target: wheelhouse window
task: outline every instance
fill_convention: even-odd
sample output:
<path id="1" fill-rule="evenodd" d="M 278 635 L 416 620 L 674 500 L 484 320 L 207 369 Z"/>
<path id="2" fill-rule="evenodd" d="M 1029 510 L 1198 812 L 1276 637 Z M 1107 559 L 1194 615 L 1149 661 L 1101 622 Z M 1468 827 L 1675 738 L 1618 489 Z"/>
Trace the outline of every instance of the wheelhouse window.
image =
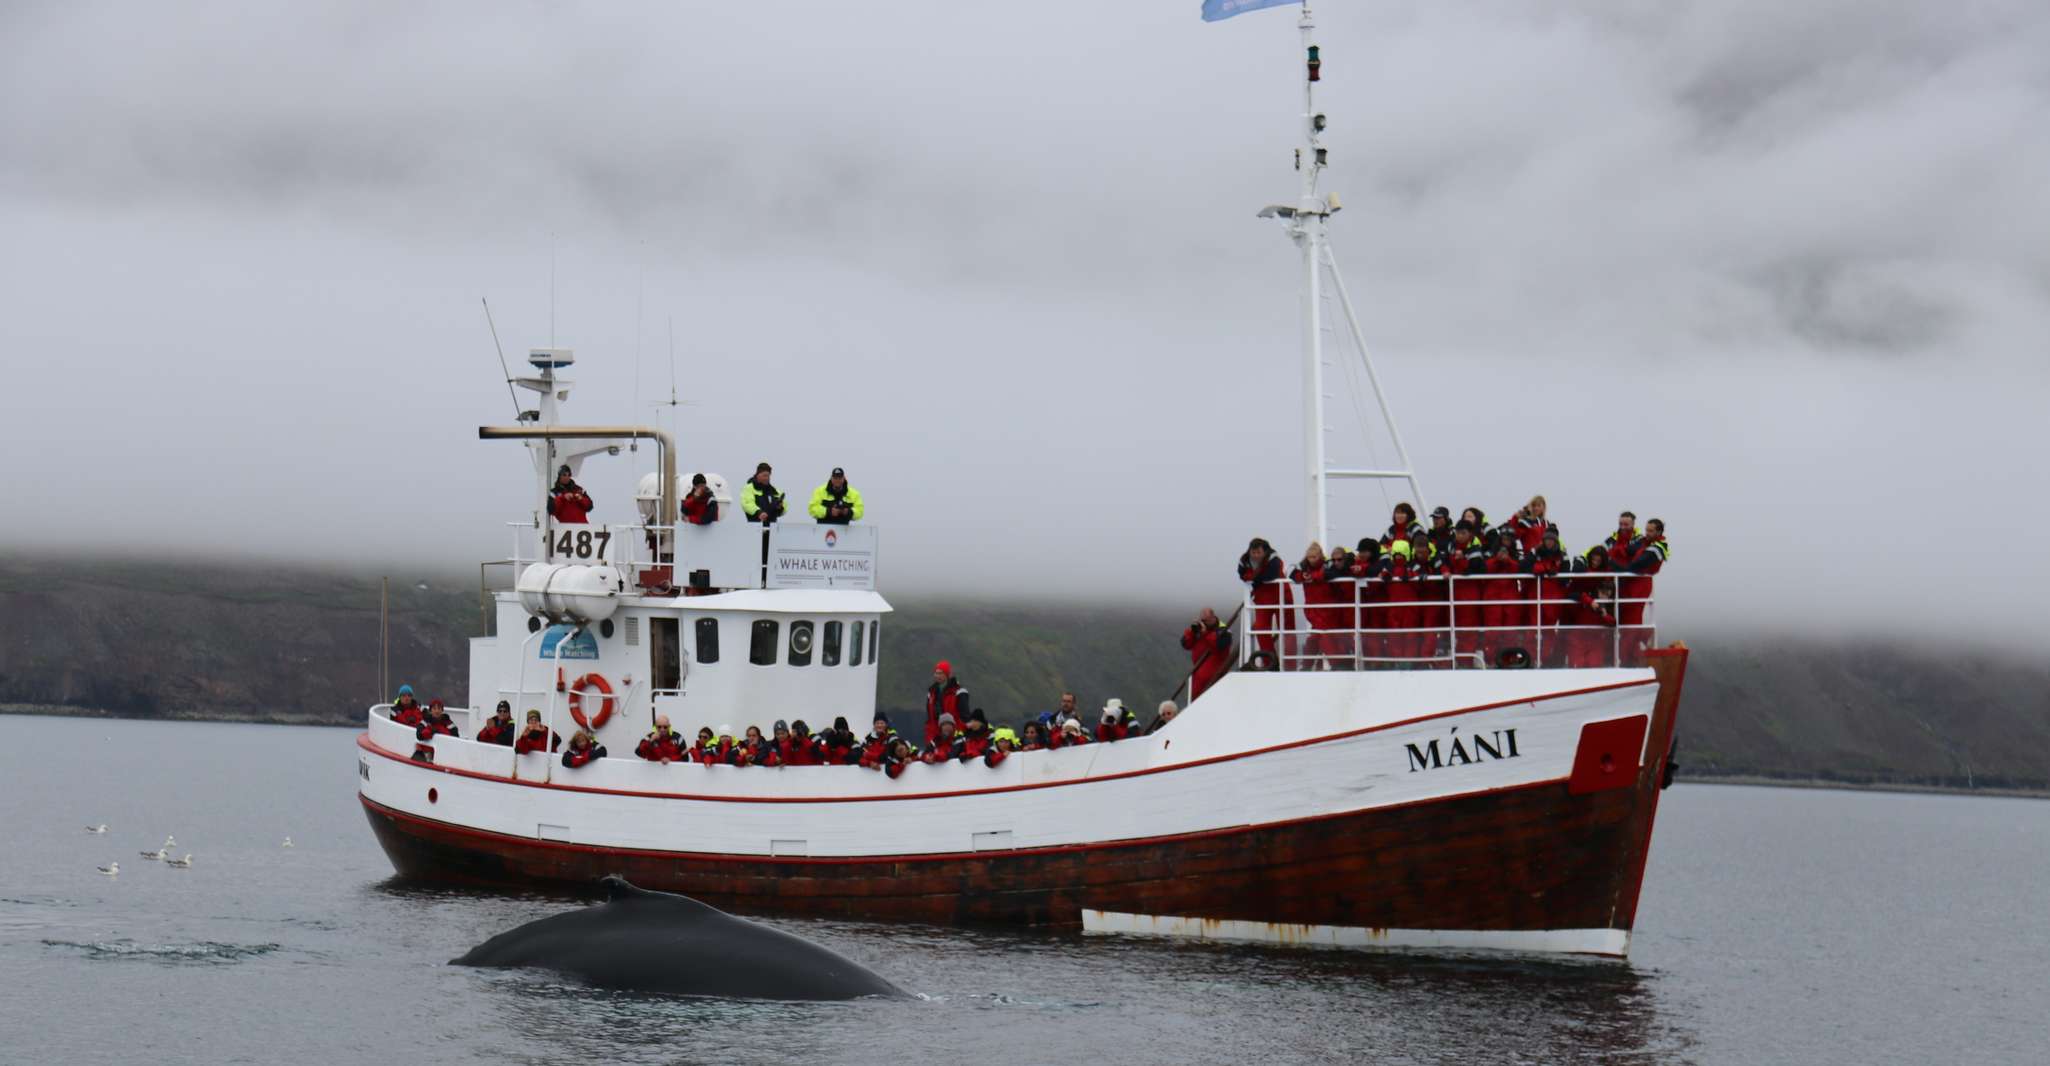
<path id="1" fill-rule="evenodd" d="M 847 661 L 850 666 L 861 666 L 864 643 L 864 621 L 857 620 L 852 623 L 851 643 Z"/>
<path id="2" fill-rule="evenodd" d="M 841 657 L 843 623 L 839 621 L 828 621 L 823 623 L 822 632 L 821 665 L 829 667 L 839 665 Z"/>
<path id="3" fill-rule="evenodd" d="M 760 666 L 772 666 L 776 664 L 779 650 L 779 623 L 772 619 L 761 619 L 753 622 L 751 632 L 750 663 Z"/>
<path id="4" fill-rule="evenodd" d="M 716 663 L 719 659 L 719 624 L 716 618 L 700 618 L 695 621 L 696 662 L 705 664 Z"/>
<path id="5" fill-rule="evenodd" d="M 870 648 L 868 662 L 873 665 L 879 660 L 881 631 L 880 618 L 870 623 Z"/>
<path id="6" fill-rule="evenodd" d="M 812 663 L 814 640 L 814 624 L 810 621 L 792 621 L 790 628 L 789 645 L 787 663 L 792 666 L 808 666 Z"/>

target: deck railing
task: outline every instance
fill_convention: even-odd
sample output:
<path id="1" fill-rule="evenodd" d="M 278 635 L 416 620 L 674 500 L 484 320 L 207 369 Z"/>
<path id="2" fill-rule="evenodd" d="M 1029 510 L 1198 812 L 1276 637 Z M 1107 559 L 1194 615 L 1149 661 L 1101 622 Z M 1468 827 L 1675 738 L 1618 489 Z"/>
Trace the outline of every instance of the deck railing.
<path id="1" fill-rule="evenodd" d="M 1347 578 L 1329 582 L 1331 602 L 1307 603 L 1303 584 L 1280 581 L 1246 593 L 1235 634 L 1238 669 L 1289 671 L 1387 669 L 1558 668 L 1641 666 L 1656 634 L 1650 575 L 1596 571 L 1543 576 L 1526 574 L 1438 575 L 1399 581 Z"/>

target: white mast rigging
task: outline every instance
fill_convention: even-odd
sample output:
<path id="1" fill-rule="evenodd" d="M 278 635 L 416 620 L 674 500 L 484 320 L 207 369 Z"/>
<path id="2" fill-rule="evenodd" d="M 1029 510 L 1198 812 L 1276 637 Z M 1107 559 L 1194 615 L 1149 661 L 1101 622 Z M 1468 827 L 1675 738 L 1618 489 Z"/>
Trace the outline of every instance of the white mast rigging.
<path id="1" fill-rule="evenodd" d="M 1341 208 L 1335 194 L 1317 195 L 1318 176 L 1327 164 L 1327 151 L 1320 140 L 1326 117 L 1315 109 L 1314 88 L 1321 75 L 1321 56 L 1314 37 L 1315 25 L 1309 3 L 1305 0 L 1298 24 L 1305 56 L 1302 125 L 1304 147 L 1296 149 L 1296 167 L 1301 177 L 1299 195 L 1295 205 L 1269 205 L 1258 216 L 1281 219 L 1286 232 L 1302 252 L 1303 378 L 1303 413 L 1307 539 L 1327 544 L 1329 483 L 1331 479 L 1406 480 L 1419 514 L 1427 513 L 1426 504 L 1362 334 L 1358 317 L 1329 246 L 1327 222 Z M 1340 304 L 1399 461 L 1394 469 L 1334 468 L 1328 464 L 1325 436 L 1322 318 L 1323 281 L 1327 273 Z"/>

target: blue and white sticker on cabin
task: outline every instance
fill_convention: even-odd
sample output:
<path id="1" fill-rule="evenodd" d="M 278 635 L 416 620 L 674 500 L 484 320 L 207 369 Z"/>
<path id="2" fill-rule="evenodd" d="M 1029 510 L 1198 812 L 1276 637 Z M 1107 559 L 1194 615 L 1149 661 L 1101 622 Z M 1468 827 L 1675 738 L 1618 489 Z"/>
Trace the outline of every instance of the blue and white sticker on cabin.
<path id="1" fill-rule="evenodd" d="M 566 625 L 552 625 L 544 632 L 539 642 L 540 648 L 539 659 L 557 661 L 557 647 L 561 644 L 560 661 L 587 660 L 598 660 L 599 654 L 596 638 L 588 629 L 579 629 Z"/>

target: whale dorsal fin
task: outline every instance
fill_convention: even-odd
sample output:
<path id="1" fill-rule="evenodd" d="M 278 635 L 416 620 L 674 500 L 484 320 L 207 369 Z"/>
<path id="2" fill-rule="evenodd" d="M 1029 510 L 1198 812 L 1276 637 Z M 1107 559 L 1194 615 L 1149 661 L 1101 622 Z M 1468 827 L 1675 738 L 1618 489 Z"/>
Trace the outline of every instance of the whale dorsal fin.
<path id="1" fill-rule="evenodd" d="M 708 913 L 724 915 L 719 909 L 690 897 L 677 894 L 645 889 L 634 885 L 619 875 L 614 874 L 603 877 L 599 883 L 606 889 L 608 903 L 626 900 L 649 900 L 682 905 Z"/>

